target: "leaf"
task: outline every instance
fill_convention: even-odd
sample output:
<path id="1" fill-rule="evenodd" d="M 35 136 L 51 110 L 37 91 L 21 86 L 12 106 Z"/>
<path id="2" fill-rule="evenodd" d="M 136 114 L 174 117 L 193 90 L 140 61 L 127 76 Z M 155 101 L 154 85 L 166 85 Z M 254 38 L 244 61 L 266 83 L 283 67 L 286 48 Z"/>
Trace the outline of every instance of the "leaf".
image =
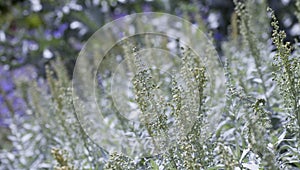
<path id="1" fill-rule="evenodd" d="M 207 170 L 216 170 L 223 169 L 226 167 L 222 164 L 219 164 L 213 167 L 208 168 Z"/>
<path id="2" fill-rule="evenodd" d="M 12 153 L 8 152 L 6 154 L 7 158 L 11 161 L 14 161 L 16 156 Z"/>
<path id="3" fill-rule="evenodd" d="M 248 148 L 249 149 L 244 149 L 240 159 L 239 162 L 241 163 L 245 156 L 249 153 L 250 149 Z"/>
<path id="4" fill-rule="evenodd" d="M 251 170 L 259 170 L 259 165 L 246 163 L 241 164 L 244 165 L 242 166 Z"/>
<path id="5" fill-rule="evenodd" d="M 294 164 L 295 165 L 299 168 L 300 168 L 300 162 L 296 160 L 294 161 L 289 161 L 290 164 Z"/>
<path id="6" fill-rule="evenodd" d="M 231 123 L 230 125 L 228 121 L 224 121 L 220 123 L 217 128 L 216 135 L 218 138 L 221 134 L 223 129 L 224 130 L 227 130 L 232 128 L 232 127 Z"/>
<path id="7" fill-rule="evenodd" d="M 278 137 L 278 139 L 275 143 L 276 148 L 284 139 L 286 135 L 286 130 L 284 130 L 282 134 Z"/>
<path id="8" fill-rule="evenodd" d="M 24 135 L 21 139 L 22 143 L 24 143 L 28 141 L 33 135 L 31 133 Z"/>
<path id="9" fill-rule="evenodd" d="M 159 168 L 157 164 L 152 160 L 150 161 L 151 163 L 152 169 L 155 170 L 159 170 Z"/>

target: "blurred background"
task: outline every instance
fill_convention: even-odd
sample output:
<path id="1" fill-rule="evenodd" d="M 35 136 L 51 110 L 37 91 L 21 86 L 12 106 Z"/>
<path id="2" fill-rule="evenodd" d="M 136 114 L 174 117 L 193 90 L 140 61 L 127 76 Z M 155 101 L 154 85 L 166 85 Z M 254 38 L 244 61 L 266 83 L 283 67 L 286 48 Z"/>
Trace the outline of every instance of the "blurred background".
<path id="1" fill-rule="evenodd" d="M 234 5 L 232 0 L 62 0 L 58 1 L 52 0 L 1 0 L 0 3 L 0 126 L 1 130 L 0 137 L 1 141 L 5 141 L 7 131 L 6 127 L 10 125 L 9 118 L 12 113 L 22 116 L 26 112 L 25 101 L 15 92 L 17 80 L 23 79 L 36 81 L 43 83 L 45 75 L 45 65 L 55 58 L 60 57 L 65 65 L 70 76 L 71 76 L 75 62 L 79 52 L 84 44 L 91 35 L 104 24 L 126 15 L 134 13 L 147 12 L 160 12 L 169 13 L 184 18 L 197 25 L 207 27 L 215 41 L 215 44 L 220 55 L 222 55 L 220 44 L 228 39 L 228 35 L 231 31 L 231 21 L 233 17 Z M 286 31 L 288 41 L 292 41 L 300 35 L 300 26 L 293 12 L 296 10 L 295 1 L 289 0 L 268 0 L 268 4 L 275 12 L 280 22 L 280 27 Z M 0 145 L 1 149 L 5 145 Z"/>

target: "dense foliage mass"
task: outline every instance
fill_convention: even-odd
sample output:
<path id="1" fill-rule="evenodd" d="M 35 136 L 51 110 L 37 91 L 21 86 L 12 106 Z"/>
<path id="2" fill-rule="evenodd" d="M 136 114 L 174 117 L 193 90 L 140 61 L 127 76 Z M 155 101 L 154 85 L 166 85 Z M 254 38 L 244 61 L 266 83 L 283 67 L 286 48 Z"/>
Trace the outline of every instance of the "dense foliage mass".
<path id="1" fill-rule="evenodd" d="M 72 80 L 62 55 L 58 57 L 47 65 L 45 72 L 46 78 L 39 77 L 35 67 L 30 66 L 17 69 L 9 73 L 4 67 L 0 67 L 1 79 L 9 80 L 6 84 L 0 86 L 1 104 L 5 106 L 7 115 L 0 121 L 5 135 L 0 148 L 0 169 L 38 169 L 45 168 L 61 170 L 84 169 L 249 169 L 300 169 L 300 49 L 297 41 L 293 44 L 285 40 L 286 34 L 280 27 L 277 19 L 272 9 L 268 8 L 266 2 L 251 0 L 244 2 L 234 0 L 235 10 L 231 18 L 230 33 L 227 41 L 222 42 L 221 47 L 222 60 L 219 67 L 223 67 L 226 78 L 226 98 L 223 109 L 217 110 L 218 120 L 207 116 L 215 109 L 210 108 L 209 101 L 206 91 L 209 78 L 206 73 L 206 68 L 188 49 L 181 53 L 184 67 L 182 73 L 185 77 L 185 81 L 193 85 L 199 96 L 195 125 L 188 134 L 179 136 L 173 144 L 168 149 L 153 155 L 140 155 L 133 158 L 123 153 L 110 153 L 90 139 L 78 121 L 73 105 L 75 99 L 72 93 Z M 173 115 L 175 124 L 180 125 L 180 116 L 189 114 L 186 109 L 189 105 L 180 105 L 193 100 L 192 90 L 186 95 L 176 81 L 172 81 L 169 91 L 172 97 L 168 102 L 155 98 L 154 91 L 159 87 L 153 80 L 150 74 L 157 74 L 152 70 L 140 64 L 138 73 L 132 81 L 135 94 L 134 99 L 144 116 L 145 124 L 144 131 L 154 137 L 168 130 L 168 115 Z M 61 24 L 58 30 L 50 31 L 51 42 L 58 45 L 53 50 L 62 50 L 58 44 L 68 42 L 72 49 L 76 47 L 76 38 L 65 41 L 56 38 L 62 35 L 54 31 L 64 32 L 67 28 Z M 33 27 L 41 21 L 37 15 L 27 16 Z M 123 47 L 126 55 L 130 55 L 133 48 L 139 48 L 131 44 Z M 300 3 L 296 2 L 295 16 L 300 20 Z M 157 114 L 152 121 L 147 122 L 148 110 Z M 43 45 L 43 40 L 30 44 L 28 48 L 34 51 L 35 44 Z M 43 54 L 46 59 L 55 53 L 45 49 Z M 129 144 L 125 148 L 130 148 L 138 153 L 142 153 L 142 148 L 135 148 Z M 125 120 L 115 115 L 119 122 L 125 122 L 124 130 L 128 131 Z M 107 132 L 104 127 L 98 130 L 101 135 L 106 136 Z M 110 114 L 118 115 L 118 109 L 110 109 Z M 149 103 L 158 103 L 155 109 L 149 107 Z M 81 18 L 77 12 L 71 12 L 73 17 Z M 84 27 L 73 28 L 78 29 L 85 35 Z M 58 16 L 42 16 L 52 20 Z M 33 38 L 40 36 L 38 31 L 33 33 Z M 72 4 L 69 10 L 76 10 L 76 5 Z M 115 126 L 113 119 L 109 119 L 111 126 Z M 206 126 L 213 121 L 213 128 Z M 66 8 L 62 8 L 63 13 L 68 13 Z M 64 55 L 75 55 L 73 51 Z M 218 96 L 218 90 L 211 92 Z M 106 98 L 110 99 L 110 94 L 105 94 Z M 21 52 L 25 47 L 14 52 Z M 208 55 L 215 55 L 208 50 Z M 113 106 L 112 102 L 104 104 Z M 166 110 L 170 110 L 170 114 L 166 114 Z M 83 22 L 89 22 L 84 17 Z M 199 23 L 202 28 L 205 24 Z"/>

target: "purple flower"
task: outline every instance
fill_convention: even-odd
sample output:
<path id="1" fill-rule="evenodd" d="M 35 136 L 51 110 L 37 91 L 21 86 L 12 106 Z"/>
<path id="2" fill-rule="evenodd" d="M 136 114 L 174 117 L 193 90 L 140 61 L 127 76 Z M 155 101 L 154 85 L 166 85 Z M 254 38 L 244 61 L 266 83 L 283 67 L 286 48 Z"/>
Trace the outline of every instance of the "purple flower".
<path id="1" fill-rule="evenodd" d="M 5 91 L 3 92 L 11 91 L 14 87 L 14 85 L 11 78 L 10 73 L 3 67 L 5 66 L 0 65 L 0 86 L 1 90 Z"/>
<path id="2" fill-rule="evenodd" d="M 64 23 L 65 24 L 61 24 L 58 28 L 59 29 L 54 30 L 53 35 L 55 38 L 61 38 L 63 35 L 65 31 L 68 27 L 68 24 Z"/>
<path id="3" fill-rule="evenodd" d="M 47 29 L 46 29 L 44 33 L 44 35 L 47 40 L 51 40 L 52 38 L 51 30 Z"/>
<path id="4" fill-rule="evenodd" d="M 7 97 L 7 99 L 10 103 L 12 106 L 16 115 L 17 112 L 17 114 L 22 115 L 25 113 L 26 108 L 26 104 L 24 100 L 17 94 L 18 93 L 14 91 L 14 92 L 9 93 L 6 97 Z"/>
<path id="5" fill-rule="evenodd" d="M 25 82 L 29 83 L 34 80 L 36 79 L 37 75 L 35 67 L 29 65 L 10 71 L 6 69 L 2 66 L 0 64 L 0 87 L 4 94 L 0 95 L 0 126 L 6 126 L 8 125 L 11 113 L 9 112 L 13 112 L 12 114 L 17 116 L 21 116 L 25 115 L 26 108 L 26 104 L 25 102 L 18 91 L 14 89 L 16 85 L 14 84 L 17 84 L 21 82 Z M 12 108 L 12 111 L 11 109 L 7 108 Z"/>
<path id="6" fill-rule="evenodd" d="M 0 87 L 3 91 L 8 92 L 6 91 L 11 91 L 14 87 L 14 85 L 11 80 L 11 79 L 4 78 L 0 78 Z"/>
<path id="7" fill-rule="evenodd" d="M 218 41 L 221 41 L 223 39 L 223 35 L 221 33 L 217 32 L 214 34 L 214 39 Z"/>
<path id="8" fill-rule="evenodd" d="M 144 4 L 142 7 L 143 12 L 152 12 L 152 9 L 150 5 L 148 4 Z"/>
<path id="9" fill-rule="evenodd" d="M 3 99 L 0 100 L 2 100 L 0 103 L 0 127 L 7 127 L 8 125 L 6 120 L 10 117 L 9 111 L 7 107 L 4 103 Z M 1 99 L 2 97 L 3 96 L 0 96 Z"/>
<path id="10" fill-rule="evenodd" d="M 11 119 L 11 114 L 19 116 L 21 116 L 25 115 L 26 105 L 25 101 L 15 92 L 14 91 L 9 93 L 5 96 L 5 100 L 3 97 L 4 96 L 0 96 L 0 127 L 6 127 L 8 126 Z M 12 107 L 14 113 L 9 113 L 11 112 L 13 112 L 9 109 L 7 108 Z M 4 101 L 6 100 L 9 104 L 9 105 Z"/>
<path id="11" fill-rule="evenodd" d="M 33 80 L 37 78 L 37 73 L 36 69 L 32 66 L 31 65 L 27 65 L 22 67 L 21 67 L 12 71 L 12 77 L 14 81 L 15 82 L 17 83 L 23 81 L 28 82 Z"/>
<path id="12" fill-rule="evenodd" d="M 112 14 L 113 21 L 114 20 L 115 20 L 125 16 L 129 14 L 121 12 L 120 12 L 116 12 Z"/>

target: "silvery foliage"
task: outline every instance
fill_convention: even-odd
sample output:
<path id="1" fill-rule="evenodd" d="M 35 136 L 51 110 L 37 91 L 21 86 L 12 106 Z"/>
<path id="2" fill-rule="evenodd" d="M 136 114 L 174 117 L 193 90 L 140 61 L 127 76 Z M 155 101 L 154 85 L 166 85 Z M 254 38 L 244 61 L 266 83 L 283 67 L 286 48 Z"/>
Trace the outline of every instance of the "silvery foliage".
<path id="1" fill-rule="evenodd" d="M 206 86 L 205 66 L 195 65 L 193 70 L 187 70 L 193 77 L 191 81 L 197 82 L 201 98 L 200 102 L 202 106 L 198 116 L 196 125 L 187 136 L 180 139 L 166 151 L 161 154 L 132 158 L 120 153 L 114 153 L 108 154 L 105 149 L 93 142 L 84 132 L 77 119 L 72 103 L 72 95 L 71 82 L 61 61 L 54 62 L 47 69 L 47 81 L 31 82 L 18 82 L 19 90 L 27 102 L 27 112 L 28 116 L 20 117 L 15 116 L 9 128 L 11 132 L 8 138 L 12 143 L 11 148 L 1 150 L 0 157 L 0 169 L 34 169 L 45 168 L 68 169 L 209 169 L 300 169 L 300 102 L 299 96 L 300 82 L 300 58 L 300 50 L 297 43 L 294 45 L 284 42 L 285 34 L 279 28 L 273 12 L 268 9 L 264 1 L 243 3 L 235 1 L 236 9 L 232 17 L 231 36 L 222 46 L 227 89 L 225 108 L 218 113 L 221 119 L 214 123 L 214 131 L 201 131 L 207 122 L 207 114 L 211 108 L 206 107 L 205 93 L 200 93 Z M 146 68 L 139 73 L 134 82 L 137 94 L 144 94 L 158 87 L 149 78 L 149 72 Z M 147 126 L 154 134 L 169 127 L 162 113 L 155 123 Z M 180 88 L 174 80 L 170 91 L 174 103 L 181 99 Z M 139 104 L 140 108 L 146 107 L 144 95 L 137 95 L 135 99 Z M 171 104 L 163 102 L 158 102 L 160 111 L 168 108 Z M 185 53 L 187 58 L 186 63 L 195 64 L 191 53 Z M 266 31 L 270 29 L 270 22 L 273 29 L 271 38 Z M 175 107 L 174 114 L 181 115 L 178 111 Z M 141 87 L 145 81 L 149 86 Z M 127 46 L 129 51 L 133 46 Z M 105 134 L 105 128 L 101 133 Z"/>

